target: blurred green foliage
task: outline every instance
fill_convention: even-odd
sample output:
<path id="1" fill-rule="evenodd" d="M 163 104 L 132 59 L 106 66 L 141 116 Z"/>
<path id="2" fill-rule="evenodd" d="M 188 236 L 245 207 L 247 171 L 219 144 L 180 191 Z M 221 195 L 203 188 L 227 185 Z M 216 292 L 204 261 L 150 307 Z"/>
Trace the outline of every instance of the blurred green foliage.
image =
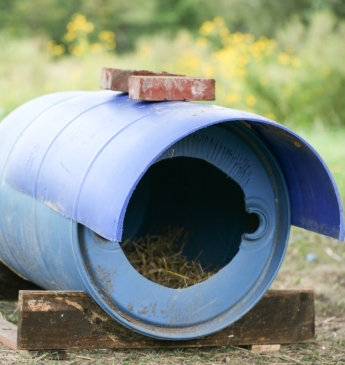
<path id="1" fill-rule="evenodd" d="M 308 24 L 313 14 L 321 10 L 329 10 L 339 19 L 345 18 L 345 0 L 291 0 L 287 1 L 265 0 L 219 0 L 214 2 L 207 0 L 103 0 L 94 1 L 84 0 L 32 0 L 28 1 L 18 0 L 0 0 L 0 30 L 15 36 L 27 36 L 40 35 L 59 43 L 63 42 L 65 27 L 75 13 L 83 14 L 94 24 L 96 32 L 104 30 L 113 31 L 116 35 L 118 53 L 132 50 L 138 37 L 166 32 L 172 35 L 177 34 L 182 28 L 196 34 L 202 23 L 219 15 L 223 17 L 231 32 L 237 32 L 250 33 L 257 37 L 261 36 L 274 37 L 277 31 L 293 17 L 299 18 L 304 24 Z"/>
<path id="2" fill-rule="evenodd" d="M 322 125 L 345 126 L 345 109 L 343 98 L 345 91 L 345 0 L 291 0 L 287 1 L 263 0 L 220 0 L 213 2 L 206 0 L 134 0 L 130 2 L 117 0 L 101 0 L 94 2 L 83 0 L 0 0 L 0 91 L 4 91 L 0 100 L 0 119 L 24 101 L 47 92 L 76 89 L 97 89 L 99 71 L 102 66 L 149 69 L 212 77 L 217 80 L 216 96 L 218 104 L 257 113 L 291 126 L 317 126 Z"/>

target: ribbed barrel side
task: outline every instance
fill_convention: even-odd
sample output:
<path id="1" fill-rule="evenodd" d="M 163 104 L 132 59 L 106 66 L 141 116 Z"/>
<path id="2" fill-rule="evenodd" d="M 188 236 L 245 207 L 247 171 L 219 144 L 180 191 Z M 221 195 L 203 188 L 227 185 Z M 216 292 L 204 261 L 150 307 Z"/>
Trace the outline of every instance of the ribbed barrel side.
<path id="1" fill-rule="evenodd" d="M 47 289 L 85 289 L 84 285 L 80 277 L 74 262 L 71 242 L 71 231 L 77 229 L 77 224 L 71 220 L 54 211 L 44 204 L 38 201 L 31 196 L 8 185 L 4 180 L 4 176 L 7 166 L 9 157 L 13 149 L 20 139 L 23 133 L 31 127 L 40 115 L 55 105 L 76 97 L 83 92 L 71 92 L 48 95 L 34 100 L 25 104 L 16 110 L 0 124 L 0 175 L 1 179 L 0 194 L 0 259 L 21 276 Z"/>

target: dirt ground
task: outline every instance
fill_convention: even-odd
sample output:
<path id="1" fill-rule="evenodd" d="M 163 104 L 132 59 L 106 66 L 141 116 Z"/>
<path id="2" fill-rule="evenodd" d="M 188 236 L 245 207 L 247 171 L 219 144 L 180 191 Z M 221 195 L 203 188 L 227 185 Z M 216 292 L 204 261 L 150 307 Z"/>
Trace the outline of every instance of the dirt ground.
<path id="1" fill-rule="evenodd" d="M 345 364 L 345 244 L 341 242 L 298 229 L 293 229 L 287 254 L 281 269 L 273 284 L 271 289 L 290 289 L 303 288 L 314 289 L 316 296 L 315 300 L 316 314 L 316 337 L 314 342 L 307 344 L 282 345 L 279 351 L 268 353 L 253 353 L 249 348 L 227 347 L 205 349 L 143 350 L 113 351 L 109 350 L 77 351 L 68 351 L 66 360 L 51 359 L 53 355 L 46 353 L 40 353 L 34 358 L 13 351 L 0 344 L 0 364 L 104 364 L 121 364 L 125 365 L 144 364 L 161 365 L 176 364 L 281 364 Z M 15 321 L 16 314 L 15 303 L 0 302 L 0 311 L 6 319 Z"/>

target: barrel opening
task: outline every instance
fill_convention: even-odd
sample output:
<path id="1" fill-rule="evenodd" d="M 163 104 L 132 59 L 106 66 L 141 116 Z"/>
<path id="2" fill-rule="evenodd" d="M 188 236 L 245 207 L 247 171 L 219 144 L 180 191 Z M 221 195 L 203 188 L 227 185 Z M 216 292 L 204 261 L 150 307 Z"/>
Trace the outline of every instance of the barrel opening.
<path id="1" fill-rule="evenodd" d="M 201 159 L 188 157 L 175 157 L 157 162 L 150 167 L 138 184 L 129 202 L 125 216 L 122 243 L 127 242 L 123 248 L 125 253 L 133 252 L 132 240 L 138 244 L 170 234 L 174 238 L 177 252 L 182 246 L 182 254 L 190 261 L 198 260 L 205 270 L 217 271 L 229 263 L 238 253 L 242 237 L 246 233 L 253 233 L 259 228 L 259 217 L 254 213 L 247 213 L 245 207 L 245 198 L 243 190 L 236 182 L 215 166 Z M 147 258 L 144 251 L 136 258 L 143 266 Z M 127 254 L 127 257 L 134 267 L 136 266 Z M 165 268 L 169 270 L 169 262 L 167 262 Z"/>
<path id="2" fill-rule="evenodd" d="M 260 220 L 259 216 L 255 213 L 248 213 L 247 218 L 248 218 L 247 222 L 246 233 L 251 234 L 255 233 L 258 229 L 260 225 Z"/>

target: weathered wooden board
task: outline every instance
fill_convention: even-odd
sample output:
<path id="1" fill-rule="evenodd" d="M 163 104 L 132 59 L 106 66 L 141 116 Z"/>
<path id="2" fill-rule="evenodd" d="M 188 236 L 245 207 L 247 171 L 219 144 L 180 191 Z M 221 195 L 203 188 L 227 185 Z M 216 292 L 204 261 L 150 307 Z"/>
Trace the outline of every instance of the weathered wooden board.
<path id="1" fill-rule="evenodd" d="M 80 349 L 111 348 L 115 349 L 124 348 L 154 348 L 191 347 L 241 345 L 299 343 L 313 341 L 315 336 L 314 292 L 309 290 L 280 291 L 269 291 L 257 305 L 241 319 L 229 327 L 217 333 L 200 339 L 184 341 L 172 341 L 156 340 L 136 333 L 122 326 L 110 317 L 84 292 L 56 291 L 20 291 L 19 301 L 18 348 L 35 350 L 44 349 Z"/>
<path id="2" fill-rule="evenodd" d="M 54 352 L 48 353 L 45 350 L 42 354 L 42 351 L 37 351 L 19 350 L 17 344 L 17 326 L 14 324 L 6 320 L 1 318 L 0 321 L 0 343 L 1 343 L 9 348 L 18 352 L 28 357 L 39 358 L 43 355 L 47 359 L 58 360 L 62 360 L 67 359 L 67 353 L 63 350 L 54 350 Z"/>
<path id="3" fill-rule="evenodd" d="M 11 323 L 4 319 L 0 318 L 0 342 L 4 344 L 6 346 L 13 350 L 17 350 L 17 326 Z"/>
<path id="4" fill-rule="evenodd" d="M 7 300 L 18 300 L 18 290 L 39 290 L 40 288 L 34 284 L 30 282 L 23 279 L 16 274 L 12 271 L 0 261 L 0 300 L 4 301 Z"/>

